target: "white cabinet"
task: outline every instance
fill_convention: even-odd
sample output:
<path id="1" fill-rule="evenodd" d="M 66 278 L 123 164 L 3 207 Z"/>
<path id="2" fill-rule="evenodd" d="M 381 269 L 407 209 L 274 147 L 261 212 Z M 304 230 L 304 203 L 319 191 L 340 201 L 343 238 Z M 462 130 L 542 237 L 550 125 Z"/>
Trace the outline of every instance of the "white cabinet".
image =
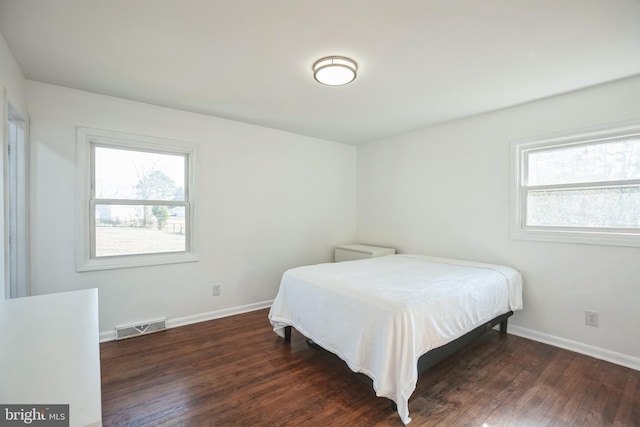
<path id="1" fill-rule="evenodd" d="M 354 260 L 377 257 L 391 254 L 395 254 L 396 250 L 394 248 L 382 247 L 359 244 L 350 244 L 346 245 L 337 246 L 334 251 L 334 258 L 335 262 L 347 261 Z"/>
<path id="2" fill-rule="evenodd" d="M 70 426 L 101 426 L 101 387 L 98 318 L 98 293 L 96 289 L 74 291 L 0 301 L 0 403 L 26 405 L 69 404 Z M 3 420 L 0 416 L 0 426 Z"/>

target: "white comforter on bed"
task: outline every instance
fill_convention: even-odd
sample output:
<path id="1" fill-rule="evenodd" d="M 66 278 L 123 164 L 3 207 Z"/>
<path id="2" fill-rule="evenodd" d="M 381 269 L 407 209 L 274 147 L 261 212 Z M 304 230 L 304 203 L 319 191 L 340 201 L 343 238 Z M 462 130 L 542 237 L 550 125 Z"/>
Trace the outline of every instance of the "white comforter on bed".
<path id="1" fill-rule="evenodd" d="M 479 325 L 511 310 L 522 309 L 522 279 L 519 272 L 509 267 L 441 258 L 413 255 L 389 255 L 383 257 L 354 261 L 298 267 L 285 272 L 269 314 L 275 332 L 282 336 L 284 326 L 292 326 L 319 345 L 341 357 L 354 372 L 363 372 L 371 378 L 377 396 L 389 398 L 396 402 L 400 417 L 405 424 L 410 422 L 408 400 L 416 387 L 418 358 L 427 351 L 445 344 L 472 330 Z"/>

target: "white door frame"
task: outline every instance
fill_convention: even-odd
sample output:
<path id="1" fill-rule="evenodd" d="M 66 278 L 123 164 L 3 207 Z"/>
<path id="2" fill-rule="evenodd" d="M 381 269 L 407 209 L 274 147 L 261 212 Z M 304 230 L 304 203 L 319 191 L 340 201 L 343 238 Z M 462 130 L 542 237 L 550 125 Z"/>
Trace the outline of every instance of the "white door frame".
<path id="1" fill-rule="evenodd" d="M 28 160 L 29 153 L 28 134 L 28 116 L 13 105 L 4 89 L 3 94 L 3 145 L 3 162 L 2 185 L 4 208 L 3 212 L 4 262 L 3 268 L 5 288 L 5 299 L 29 296 L 29 266 L 28 261 L 29 255 L 28 212 Z"/>

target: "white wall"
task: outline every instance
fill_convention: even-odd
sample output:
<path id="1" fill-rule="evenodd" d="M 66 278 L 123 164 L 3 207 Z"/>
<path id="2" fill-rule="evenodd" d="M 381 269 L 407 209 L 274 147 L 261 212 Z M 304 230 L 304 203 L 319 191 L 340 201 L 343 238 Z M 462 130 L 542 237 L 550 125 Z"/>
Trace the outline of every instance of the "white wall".
<path id="1" fill-rule="evenodd" d="M 405 253 L 428 254 L 512 265 L 520 270 L 525 278 L 524 311 L 517 313 L 511 322 L 520 333 L 620 361 L 640 370 L 640 248 L 614 247 L 517 241 L 510 240 L 510 144 L 512 140 L 640 118 L 640 76 L 504 110 L 478 116 L 366 144 L 358 149 L 357 241 L 395 247 Z M 584 317 L 585 308 L 600 312 L 600 328 L 585 326 Z"/>
<path id="2" fill-rule="evenodd" d="M 0 88 L 6 89 L 11 103 L 18 109 L 24 112 L 26 109 L 25 78 L 19 66 L 1 34 L 0 35 Z"/>
<path id="3" fill-rule="evenodd" d="M 6 168 L 6 149 L 8 142 L 5 140 L 7 136 L 7 103 L 11 103 L 11 105 L 23 114 L 26 110 L 25 93 L 25 78 L 19 66 L 1 34 L 0 35 L 0 146 L 2 146 L 2 158 L 0 161 L 0 200 L 4 200 L 4 187 L 5 176 L 4 171 Z M 5 236 L 5 220 L 4 209 L 0 207 L 0 236 L 4 236 L 0 242 L 0 298 L 4 299 L 9 297 L 8 281 L 5 276 L 5 266 L 8 241 L 7 236 Z"/>
<path id="4" fill-rule="evenodd" d="M 31 287 L 34 295 L 95 287 L 99 289 L 101 332 L 107 332 L 116 326 L 162 317 L 177 319 L 272 300 L 275 296 L 283 270 L 298 265 L 331 261 L 333 245 L 354 241 L 355 233 L 356 147 L 274 130 L 35 82 L 27 80 L 27 100 L 31 123 Z M 198 144 L 199 158 L 197 230 L 200 262 L 194 263 L 94 272 L 76 273 L 74 237 L 76 233 L 75 184 L 76 125 L 186 141 Z M 222 285 L 222 296 L 212 297 L 211 286 L 214 282 Z"/>

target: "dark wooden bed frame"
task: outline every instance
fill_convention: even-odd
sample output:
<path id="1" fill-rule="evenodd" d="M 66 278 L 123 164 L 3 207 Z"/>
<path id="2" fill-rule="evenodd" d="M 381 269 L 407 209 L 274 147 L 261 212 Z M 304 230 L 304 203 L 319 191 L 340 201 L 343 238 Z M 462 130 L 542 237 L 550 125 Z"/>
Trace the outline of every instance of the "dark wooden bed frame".
<path id="1" fill-rule="evenodd" d="M 506 313 L 498 316 L 456 339 L 444 345 L 431 350 L 421 356 L 418 361 L 418 376 L 422 375 L 425 371 L 468 345 L 485 332 L 492 329 L 499 324 L 499 330 L 501 334 L 507 334 L 508 318 L 513 315 L 513 310 Z M 284 330 L 284 338 L 286 342 L 290 342 L 292 326 L 286 326 Z M 322 348 L 309 339 L 306 341 L 315 348 Z M 396 410 L 395 402 L 392 402 L 393 409 Z"/>
<path id="2" fill-rule="evenodd" d="M 449 343 L 431 350 L 420 357 L 418 361 L 418 375 L 420 375 L 425 371 L 456 352 L 467 346 L 485 332 L 492 329 L 499 324 L 499 330 L 502 335 L 507 333 L 508 318 L 513 315 L 513 311 L 510 311 L 493 319 L 486 323 L 481 325 L 455 340 Z"/>

